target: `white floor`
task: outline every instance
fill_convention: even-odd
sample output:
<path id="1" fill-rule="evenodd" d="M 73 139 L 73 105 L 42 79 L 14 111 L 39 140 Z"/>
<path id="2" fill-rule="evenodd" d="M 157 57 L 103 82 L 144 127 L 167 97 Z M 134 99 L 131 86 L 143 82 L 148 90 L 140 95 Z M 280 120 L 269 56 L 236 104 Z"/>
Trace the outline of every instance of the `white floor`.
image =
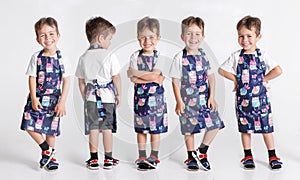
<path id="1" fill-rule="evenodd" d="M 284 162 L 283 168 L 279 171 L 272 171 L 268 166 L 267 157 L 267 153 L 260 135 L 253 136 L 253 153 L 255 158 L 256 166 L 255 170 L 245 170 L 241 167 L 239 162 L 243 155 L 238 133 L 231 130 L 235 127 L 234 123 L 227 122 L 226 128 L 219 133 L 215 139 L 209 150 L 209 159 L 213 170 L 208 172 L 200 170 L 196 172 L 190 172 L 186 170 L 183 162 L 186 158 L 185 147 L 177 125 L 174 129 L 170 129 L 169 136 L 173 136 L 173 142 L 165 142 L 166 137 L 162 137 L 161 151 L 160 154 L 161 162 L 156 170 L 144 172 L 136 170 L 133 162 L 137 156 L 136 144 L 125 141 L 118 133 L 114 137 L 114 155 L 121 160 L 120 164 L 111 170 L 105 170 L 101 169 L 95 171 L 89 170 L 84 166 L 84 162 L 89 156 L 86 136 L 82 134 L 79 124 L 69 118 L 65 118 L 63 122 L 62 136 L 57 139 L 57 153 L 56 157 L 60 163 L 60 169 L 55 172 L 48 172 L 43 169 L 39 169 L 38 164 L 40 153 L 39 147 L 35 144 L 25 132 L 18 130 L 18 121 L 14 123 L 14 131 L 11 129 L 3 129 L 2 133 L 0 153 L 0 179 L 10 179 L 14 180 L 25 179 L 59 180 L 74 179 L 129 179 L 133 180 L 138 179 L 148 180 L 159 179 L 194 179 L 221 180 L 225 179 L 250 180 L 254 179 L 273 180 L 299 179 L 300 157 L 298 154 L 299 143 L 293 144 L 299 136 L 299 131 L 293 134 L 285 133 L 285 137 L 290 137 L 286 142 L 283 137 L 276 135 L 281 132 L 274 134 L 278 146 L 277 152 Z M 197 142 L 202 138 L 201 134 L 196 136 Z M 179 146 L 168 148 L 175 142 Z M 123 126 L 121 121 L 120 126 Z M 102 153 L 100 157 L 102 160 Z"/>

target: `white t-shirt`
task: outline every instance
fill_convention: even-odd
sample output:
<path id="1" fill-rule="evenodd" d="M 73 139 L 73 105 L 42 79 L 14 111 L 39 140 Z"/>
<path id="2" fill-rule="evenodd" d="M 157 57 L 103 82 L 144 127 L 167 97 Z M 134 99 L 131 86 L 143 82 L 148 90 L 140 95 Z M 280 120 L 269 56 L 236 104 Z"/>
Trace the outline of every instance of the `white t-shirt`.
<path id="1" fill-rule="evenodd" d="M 161 71 L 163 76 L 166 76 L 167 75 L 165 70 L 167 59 L 159 55 L 159 52 L 157 52 L 158 59 L 157 57 L 156 62 L 156 63 L 153 69 L 156 69 Z M 134 68 L 134 69 L 138 70 L 137 62 L 138 56 L 140 52 L 140 50 L 135 51 L 131 56 L 130 59 L 130 67 Z M 150 55 L 153 56 L 153 55 L 154 54 Z M 146 56 L 145 54 L 144 56 Z"/>
<path id="2" fill-rule="evenodd" d="M 120 72 L 121 68 L 119 62 L 117 58 L 114 54 L 110 54 L 108 53 L 110 52 L 105 49 L 91 49 L 93 50 L 88 50 L 80 57 L 75 74 L 75 76 L 79 78 L 80 79 L 84 79 L 87 85 L 87 83 L 89 83 L 93 84 L 92 80 L 97 79 L 97 83 L 100 85 L 104 85 L 112 81 L 112 76 L 118 75 Z M 100 91 L 101 95 L 101 99 L 103 103 L 114 103 L 115 101 L 115 95 L 107 88 L 101 88 Z M 87 97 L 88 101 L 91 101 L 96 102 L 96 98 L 95 95 L 91 95 Z"/>
<path id="3" fill-rule="evenodd" d="M 172 62 L 170 70 L 169 75 L 171 78 L 181 79 L 182 75 L 182 62 L 183 50 L 182 50 L 176 54 L 173 59 L 173 62 Z M 209 75 L 213 74 L 216 70 L 216 68 L 213 64 L 213 63 L 210 62 L 210 67 L 207 72 L 208 76 Z M 206 60 L 209 61 L 209 57 L 207 56 L 205 56 Z"/>
<path id="4" fill-rule="evenodd" d="M 236 50 L 238 51 L 233 52 L 229 58 L 223 63 L 221 64 L 220 68 L 235 75 L 236 75 L 237 69 L 237 65 L 240 58 L 240 56 L 241 50 Z M 264 61 L 266 66 L 266 72 L 270 71 L 271 70 L 277 66 L 278 66 L 278 63 L 273 60 L 266 52 L 262 51 L 261 52 L 260 61 Z M 258 56 L 256 50 L 253 54 L 257 57 Z"/>
<path id="5" fill-rule="evenodd" d="M 34 77 L 37 77 L 37 58 L 40 52 L 40 51 L 37 52 L 32 55 L 32 56 L 27 68 L 26 75 Z M 60 60 L 63 64 L 64 66 L 64 71 L 65 71 L 62 75 L 63 77 L 67 77 L 70 76 L 72 71 L 71 72 L 70 66 L 67 59 L 63 57 L 63 54 L 62 57 Z M 55 57 L 57 60 L 57 55 L 54 55 L 56 56 L 52 56 Z"/>

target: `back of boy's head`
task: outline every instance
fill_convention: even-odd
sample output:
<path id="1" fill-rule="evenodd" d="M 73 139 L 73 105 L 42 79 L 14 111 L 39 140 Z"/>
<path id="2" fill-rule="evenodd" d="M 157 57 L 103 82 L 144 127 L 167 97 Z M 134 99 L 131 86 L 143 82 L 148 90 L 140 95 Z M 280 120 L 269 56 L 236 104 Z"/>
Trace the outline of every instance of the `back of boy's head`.
<path id="1" fill-rule="evenodd" d="M 240 30 L 240 28 L 244 26 L 248 29 L 251 30 L 251 28 L 255 28 L 255 32 L 257 36 L 260 35 L 261 25 L 261 20 L 259 18 L 250 16 L 248 16 L 250 15 L 246 16 L 240 20 L 237 24 L 236 28 L 238 29 L 236 30 Z"/>
<path id="2" fill-rule="evenodd" d="M 142 19 L 138 21 L 137 26 L 137 34 L 139 35 L 143 30 L 147 28 L 151 31 L 154 32 L 155 28 L 156 30 L 156 35 L 159 36 L 160 36 L 160 24 L 158 20 L 159 19 L 151 18 L 147 16 Z"/>
<path id="3" fill-rule="evenodd" d="M 194 24 L 198 26 L 201 30 L 202 28 L 202 35 L 204 35 L 204 25 L 205 25 L 203 20 L 199 17 L 190 16 L 188 17 L 183 20 L 182 19 L 181 26 L 182 34 L 184 34 L 186 29 L 190 26 Z"/>
<path id="4" fill-rule="evenodd" d="M 113 34 L 116 32 L 116 28 L 107 20 L 101 17 L 94 17 L 90 19 L 86 22 L 86 35 L 89 42 L 91 43 L 97 40 L 98 36 L 101 35 L 103 35 L 105 39 L 110 33 Z"/>
<path id="5" fill-rule="evenodd" d="M 44 17 L 40 19 L 36 22 L 34 27 L 35 29 L 36 36 L 38 37 L 38 32 L 42 27 L 43 25 L 47 25 L 53 27 L 51 28 L 56 28 L 56 31 L 58 35 L 59 33 L 57 21 L 54 18 L 50 17 Z"/>

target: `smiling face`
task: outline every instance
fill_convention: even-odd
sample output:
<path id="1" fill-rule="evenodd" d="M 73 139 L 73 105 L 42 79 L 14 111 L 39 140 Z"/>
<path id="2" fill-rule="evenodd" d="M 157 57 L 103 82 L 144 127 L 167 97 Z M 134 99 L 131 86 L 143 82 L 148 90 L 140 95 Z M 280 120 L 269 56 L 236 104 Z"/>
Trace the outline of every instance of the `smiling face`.
<path id="1" fill-rule="evenodd" d="M 36 39 L 39 44 L 44 48 L 44 52 L 47 53 L 49 53 L 51 55 L 55 53 L 56 53 L 57 48 L 56 46 L 58 42 L 60 36 L 57 31 L 56 27 L 53 27 L 46 24 L 45 24 L 41 26 L 41 27 L 37 32 L 37 37 Z"/>
<path id="2" fill-rule="evenodd" d="M 256 29 L 257 28 L 253 27 L 250 29 L 246 28 L 246 26 L 242 26 L 238 31 L 238 42 L 241 47 L 245 50 L 245 53 L 251 53 L 255 52 L 256 48 L 257 48 L 256 43 L 260 40 L 261 36 L 261 34 L 257 35 L 256 33 Z"/>
<path id="3" fill-rule="evenodd" d="M 157 29 L 153 29 L 153 31 L 152 31 L 148 28 L 144 28 L 140 33 L 139 31 L 138 38 L 139 44 L 142 49 L 144 54 L 152 54 L 157 44 L 160 39 L 160 36 L 158 36 L 157 31 Z"/>
<path id="4" fill-rule="evenodd" d="M 187 49 L 188 54 L 197 54 L 199 51 L 199 47 L 203 40 L 205 36 L 203 34 L 203 29 L 199 29 L 201 28 L 195 24 L 192 24 L 186 28 L 184 32 L 181 36 L 181 38 L 184 42 L 186 46 L 186 51 Z"/>

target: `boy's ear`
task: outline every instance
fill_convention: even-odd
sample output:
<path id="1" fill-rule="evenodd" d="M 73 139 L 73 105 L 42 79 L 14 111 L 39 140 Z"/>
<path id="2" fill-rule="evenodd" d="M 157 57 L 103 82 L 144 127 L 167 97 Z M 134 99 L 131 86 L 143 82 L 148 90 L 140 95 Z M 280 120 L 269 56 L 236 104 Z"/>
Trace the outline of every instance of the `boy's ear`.
<path id="1" fill-rule="evenodd" d="M 258 39 L 259 40 L 260 40 L 262 36 L 260 33 L 257 37 Z"/>
<path id="2" fill-rule="evenodd" d="M 180 36 L 182 41 L 184 41 L 184 35 L 182 33 L 181 36 Z"/>
<path id="3" fill-rule="evenodd" d="M 98 41 L 99 43 L 103 41 L 101 40 L 104 40 L 104 35 L 102 34 L 101 33 L 98 37 Z"/>

